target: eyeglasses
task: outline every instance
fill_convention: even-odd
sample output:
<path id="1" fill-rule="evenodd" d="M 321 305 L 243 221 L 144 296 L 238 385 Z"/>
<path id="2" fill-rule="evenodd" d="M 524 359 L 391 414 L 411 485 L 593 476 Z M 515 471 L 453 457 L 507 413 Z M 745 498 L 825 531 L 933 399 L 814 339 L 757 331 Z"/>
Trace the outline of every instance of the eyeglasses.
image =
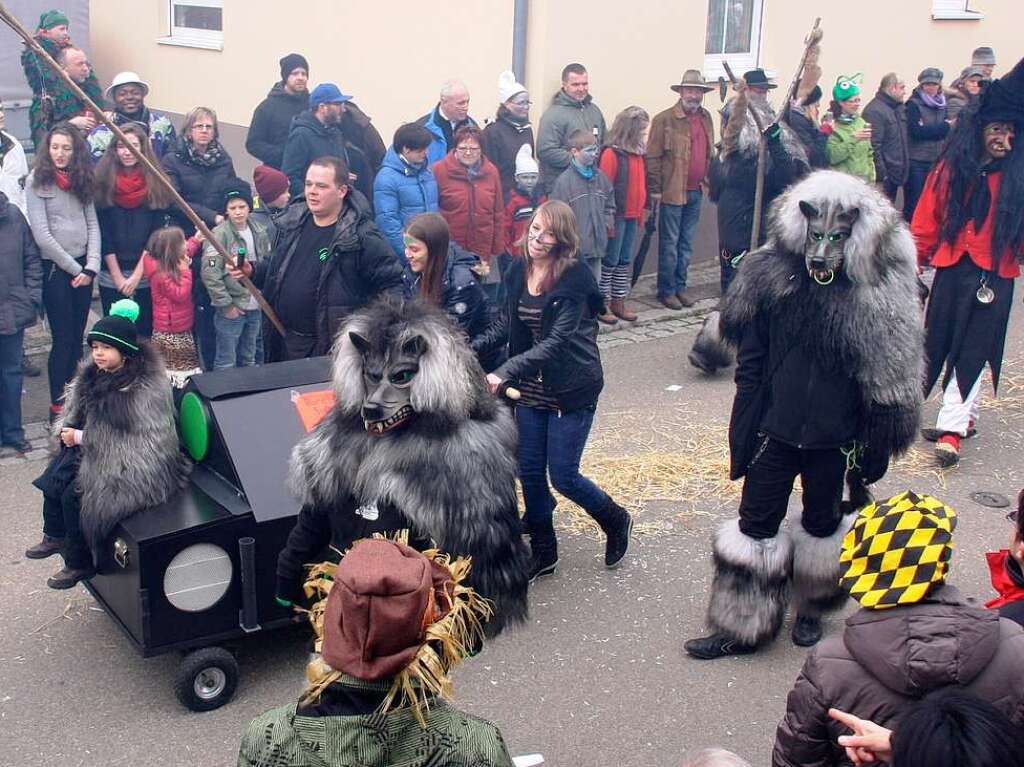
<path id="1" fill-rule="evenodd" d="M 459 146 L 455 150 L 463 154 L 474 154 L 481 151 L 481 148 L 478 146 Z"/>
<path id="2" fill-rule="evenodd" d="M 192 127 L 193 130 L 210 131 L 214 130 L 215 125 L 209 124 L 194 124 Z"/>

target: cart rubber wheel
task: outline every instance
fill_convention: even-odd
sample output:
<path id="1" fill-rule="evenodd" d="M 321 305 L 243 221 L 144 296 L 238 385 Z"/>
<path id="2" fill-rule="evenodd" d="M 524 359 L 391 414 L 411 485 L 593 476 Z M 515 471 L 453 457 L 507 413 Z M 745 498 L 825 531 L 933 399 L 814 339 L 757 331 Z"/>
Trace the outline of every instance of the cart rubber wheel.
<path id="1" fill-rule="evenodd" d="M 188 709 L 199 712 L 214 710 L 230 701 L 237 687 L 239 672 L 237 661 L 229 651 L 220 647 L 206 647 L 188 653 L 183 659 L 179 667 L 175 682 L 175 690 L 178 700 Z"/>

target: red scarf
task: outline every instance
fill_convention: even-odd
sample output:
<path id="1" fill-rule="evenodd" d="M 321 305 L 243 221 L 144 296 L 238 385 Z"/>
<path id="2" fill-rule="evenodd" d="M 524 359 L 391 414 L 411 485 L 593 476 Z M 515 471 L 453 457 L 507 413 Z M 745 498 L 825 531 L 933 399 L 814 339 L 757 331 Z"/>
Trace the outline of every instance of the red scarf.
<path id="1" fill-rule="evenodd" d="M 116 174 L 113 200 L 116 205 L 123 208 L 136 208 L 147 200 L 148 190 L 145 176 L 141 168 L 119 169 Z"/>
<path id="2" fill-rule="evenodd" d="M 64 170 L 56 168 L 54 170 L 54 177 L 56 185 L 63 191 L 70 191 L 72 186 L 70 175 Z"/>
<path id="3" fill-rule="evenodd" d="M 1005 549 L 997 552 L 988 552 L 986 556 L 989 566 L 992 585 L 1000 596 L 987 602 L 985 606 L 990 609 L 996 609 L 1008 603 L 1024 599 L 1024 586 L 1019 585 L 1008 570 L 1009 551 Z"/>

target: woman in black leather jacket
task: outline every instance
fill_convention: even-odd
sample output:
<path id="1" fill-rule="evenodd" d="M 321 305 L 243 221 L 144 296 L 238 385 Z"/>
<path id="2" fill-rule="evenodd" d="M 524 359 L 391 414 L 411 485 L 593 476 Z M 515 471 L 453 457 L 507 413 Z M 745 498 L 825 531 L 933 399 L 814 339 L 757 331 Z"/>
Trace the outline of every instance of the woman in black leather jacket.
<path id="1" fill-rule="evenodd" d="M 553 524 L 554 501 L 548 482 L 593 517 L 607 536 L 605 563 L 610 569 L 620 565 L 627 551 L 632 524 L 630 514 L 578 470 L 604 381 L 597 341 L 597 317 L 604 303 L 595 278 L 585 264 L 577 260 L 578 242 L 574 215 L 567 204 L 551 200 L 539 206 L 528 226 L 520 258 L 515 259 L 505 276 L 506 303 L 500 325 L 478 340 L 477 345 L 487 346 L 497 337 L 508 337 L 509 359 L 486 378 L 493 393 L 510 384 L 521 392 L 514 411 L 519 429 L 519 468 L 526 508 L 525 523 L 531 537 L 532 561 L 531 579 L 554 573 L 558 562 L 556 539 Z"/>
<path id="2" fill-rule="evenodd" d="M 404 232 L 405 256 L 409 268 L 405 273 L 406 293 L 410 296 L 417 296 L 445 311 L 452 322 L 465 333 L 471 344 L 487 330 L 490 323 L 490 304 L 474 272 L 474 267 L 481 262 L 476 255 L 451 242 L 448 225 L 444 218 L 436 213 L 422 213 L 411 219 Z M 501 362 L 501 349 L 473 347 L 484 371 L 492 371 Z"/>

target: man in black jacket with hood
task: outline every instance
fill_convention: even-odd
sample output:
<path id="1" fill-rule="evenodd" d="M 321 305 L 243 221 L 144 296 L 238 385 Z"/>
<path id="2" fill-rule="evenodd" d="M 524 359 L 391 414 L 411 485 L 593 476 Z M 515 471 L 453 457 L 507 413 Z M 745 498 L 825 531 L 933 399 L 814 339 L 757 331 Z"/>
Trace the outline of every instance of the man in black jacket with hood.
<path id="1" fill-rule="evenodd" d="M 889 72 L 882 78 L 876 95 L 863 110 L 863 117 L 872 127 L 871 143 L 873 147 L 876 179 L 889 199 L 894 202 L 898 191 L 907 180 L 909 168 L 909 158 L 907 122 L 904 100 L 906 85 L 895 72 Z"/>
<path id="2" fill-rule="evenodd" d="M 248 153 L 277 170 L 282 169 L 284 147 L 292 121 L 296 116 L 308 108 L 309 98 L 307 87 L 309 68 L 307 60 L 300 54 L 292 53 L 280 58 L 281 80 L 274 84 L 267 96 L 254 111 L 245 145 Z"/>
<path id="3" fill-rule="evenodd" d="M 390 246 L 377 229 L 366 197 L 348 185 L 349 170 L 342 158 L 326 156 L 314 159 L 305 174 L 305 198 L 297 199 L 275 219 L 277 233 L 272 256 L 256 264 L 244 260 L 240 270 L 228 270 L 235 279 L 244 272 L 261 290 L 287 330 L 283 338 L 268 321 L 264 322 L 263 333 L 266 362 L 271 362 L 323 355 L 328 353 L 339 325 L 352 312 L 370 303 L 381 294 L 403 295 L 403 273 Z"/>

